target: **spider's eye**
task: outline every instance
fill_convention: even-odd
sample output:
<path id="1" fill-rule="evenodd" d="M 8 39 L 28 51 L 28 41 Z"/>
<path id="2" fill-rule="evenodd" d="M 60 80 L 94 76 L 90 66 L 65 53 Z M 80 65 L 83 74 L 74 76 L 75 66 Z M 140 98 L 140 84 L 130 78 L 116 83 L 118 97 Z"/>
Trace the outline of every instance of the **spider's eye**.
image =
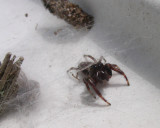
<path id="1" fill-rule="evenodd" d="M 103 64 L 101 62 L 99 65 L 98 63 L 98 67 L 103 67 Z"/>
<path id="2" fill-rule="evenodd" d="M 97 70 L 98 70 L 102 69 L 103 65 L 101 62 L 97 63 L 96 66 Z"/>

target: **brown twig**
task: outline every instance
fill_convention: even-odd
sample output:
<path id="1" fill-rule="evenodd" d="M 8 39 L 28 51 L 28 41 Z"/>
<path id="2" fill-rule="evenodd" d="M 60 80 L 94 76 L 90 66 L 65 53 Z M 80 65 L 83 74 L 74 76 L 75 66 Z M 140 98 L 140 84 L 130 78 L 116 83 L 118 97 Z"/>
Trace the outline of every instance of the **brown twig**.
<path id="1" fill-rule="evenodd" d="M 11 59 L 11 53 L 7 53 L 5 57 L 1 66 L 0 67 L 0 114 L 6 110 L 8 105 L 7 106 L 7 102 L 10 100 L 12 100 L 17 96 L 19 85 L 18 87 L 17 80 L 17 79 L 19 75 L 21 69 L 20 67 L 24 59 L 25 58 L 21 57 L 15 62 L 14 63 L 16 56 L 13 56 Z"/>

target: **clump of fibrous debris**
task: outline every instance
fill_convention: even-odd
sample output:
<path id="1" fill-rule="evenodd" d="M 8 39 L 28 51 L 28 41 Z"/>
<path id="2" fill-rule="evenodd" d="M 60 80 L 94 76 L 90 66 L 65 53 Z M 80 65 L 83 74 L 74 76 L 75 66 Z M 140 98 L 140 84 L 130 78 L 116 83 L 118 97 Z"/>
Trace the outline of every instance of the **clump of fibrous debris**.
<path id="1" fill-rule="evenodd" d="M 22 103 L 24 102 L 20 100 L 25 100 L 24 99 L 24 96 L 27 96 L 23 94 L 25 94 L 27 89 L 26 88 L 25 84 L 19 81 L 26 81 L 27 83 L 26 79 L 22 79 L 21 70 L 21 65 L 24 59 L 25 58 L 21 57 L 17 60 L 15 62 L 16 56 L 14 55 L 13 57 L 11 53 L 7 53 L 1 65 L 0 66 L 0 115 L 4 113 L 5 111 L 9 110 L 9 106 L 12 110 L 13 108 L 13 106 L 19 106 L 17 105 L 21 102 Z M 22 93 L 20 95 L 20 91 L 24 93 Z M 28 95 L 27 97 L 29 97 Z M 21 91 L 22 90 L 24 91 Z M 23 99 L 22 98 L 23 96 Z"/>
<path id="2" fill-rule="evenodd" d="M 50 12 L 55 15 L 64 20 L 68 23 L 72 25 L 77 29 L 84 28 L 91 29 L 94 23 L 94 17 L 90 15 L 85 12 L 77 5 L 72 3 L 67 0 L 42 0 L 46 8 L 49 9 Z"/>

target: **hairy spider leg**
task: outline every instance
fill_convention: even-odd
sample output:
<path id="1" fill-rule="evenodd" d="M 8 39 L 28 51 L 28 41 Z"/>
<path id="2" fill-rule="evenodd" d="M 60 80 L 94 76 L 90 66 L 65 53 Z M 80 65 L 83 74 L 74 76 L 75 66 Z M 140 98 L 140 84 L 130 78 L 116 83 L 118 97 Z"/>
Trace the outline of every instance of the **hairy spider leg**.
<path id="1" fill-rule="evenodd" d="M 68 71 L 67 69 L 67 73 L 71 71 L 72 70 L 79 70 L 79 68 L 73 67 L 71 67 Z"/>
<path id="2" fill-rule="evenodd" d="M 102 95 L 93 83 L 94 83 L 92 79 L 90 78 L 88 78 L 88 82 L 92 87 L 100 98 L 104 101 L 109 105 L 111 105 Z"/>
<path id="3" fill-rule="evenodd" d="M 97 60 L 93 57 L 90 55 L 84 55 L 84 58 L 88 58 L 87 57 L 94 61 L 96 64 L 97 62 Z"/>
<path id="4" fill-rule="evenodd" d="M 80 79 L 78 77 L 79 73 L 78 75 L 79 71 L 78 73 L 77 71 L 76 76 L 72 73 L 72 76 L 76 79 L 80 81 Z"/>
<path id="5" fill-rule="evenodd" d="M 111 69 L 119 73 L 124 76 L 127 82 L 128 86 L 130 85 L 130 84 L 127 77 L 123 71 L 115 64 L 108 64 Z"/>
<path id="6" fill-rule="evenodd" d="M 106 60 L 102 55 L 99 60 L 101 63 L 102 59 L 106 64 Z"/>
<path id="7" fill-rule="evenodd" d="M 96 99 L 96 95 L 95 97 L 94 95 L 91 91 L 89 85 L 89 83 L 85 80 L 87 79 L 83 79 L 84 82 L 87 88 L 87 89 L 92 96 Z"/>
<path id="8" fill-rule="evenodd" d="M 79 75 L 77 71 L 76 76 L 71 72 L 72 77 L 73 77 L 78 80 L 81 80 L 78 78 L 78 74 Z M 72 70 L 79 70 L 79 68 L 71 67 L 68 71 L 67 69 L 67 73 L 71 71 Z"/>

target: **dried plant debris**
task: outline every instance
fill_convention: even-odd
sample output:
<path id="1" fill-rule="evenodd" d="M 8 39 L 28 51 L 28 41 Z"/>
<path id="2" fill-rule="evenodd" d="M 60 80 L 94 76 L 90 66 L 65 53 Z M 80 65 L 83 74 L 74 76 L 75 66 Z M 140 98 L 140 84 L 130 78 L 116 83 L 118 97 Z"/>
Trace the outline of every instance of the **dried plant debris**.
<path id="1" fill-rule="evenodd" d="M 42 0 L 46 8 L 50 10 L 49 11 L 60 18 L 64 20 L 68 23 L 72 25 L 77 29 L 85 28 L 90 29 L 91 29 L 94 23 L 94 17 L 88 14 L 82 10 L 79 6 L 72 3 L 67 0 Z"/>
<path id="2" fill-rule="evenodd" d="M 21 57 L 15 62 L 14 63 L 16 56 L 13 56 L 11 59 L 11 53 L 7 53 L 5 57 L 1 66 L 0 67 L 0 113 L 2 113 L 5 109 L 7 107 L 5 103 L 6 102 L 15 97 L 16 97 L 18 90 L 18 88 L 17 79 L 20 72 L 20 67 L 24 59 L 22 58 L 24 57 Z"/>
<path id="3" fill-rule="evenodd" d="M 26 12 L 25 17 L 28 17 L 28 13 L 27 14 Z"/>
<path id="4" fill-rule="evenodd" d="M 13 57 L 11 53 L 7 53 L 4 59 L 2 64 L 0 66 L 0 115 L 7 111 L 10 106 L 11 108 L 15 105 L 16 106 L 18 105 L 17 101 L 20 101 L 19 94 L 20 89 L 23 90 L 27 89 L 26 88 L 24 85 L 20 84 L 20 82 L 19 82 L 21 78 L 19 78 L 21 70 L 21 65 L 24 59 L 25 58 L 21 57 L 17 60 L 15 62 L 16 57 L 14 54 Z M 23 95 L 27 92 L 25 91 L 24 90 Z M 22 93 L 21 94 L 22 96 Z"/>

